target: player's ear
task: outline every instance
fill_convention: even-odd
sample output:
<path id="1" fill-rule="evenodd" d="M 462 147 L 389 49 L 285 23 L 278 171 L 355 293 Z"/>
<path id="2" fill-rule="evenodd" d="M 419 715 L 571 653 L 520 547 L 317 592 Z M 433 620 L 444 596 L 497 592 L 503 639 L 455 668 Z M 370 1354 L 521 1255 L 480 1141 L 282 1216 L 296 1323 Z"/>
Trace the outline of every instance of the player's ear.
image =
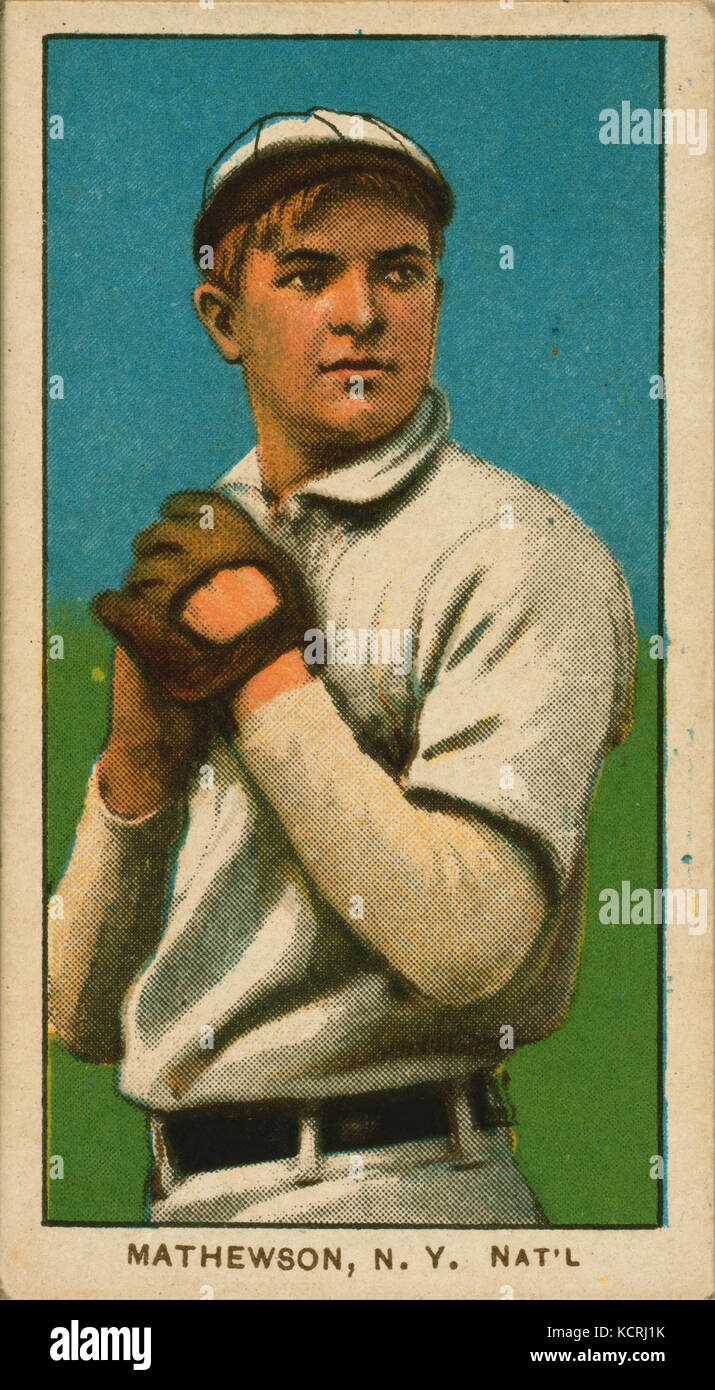
<path id="1" fill-rule="evenodd" d="M 194 307 L 206 330 L 225 360 L 235 363 L 241 362 L 241 349 L 237 308 L 235 302 L 230 295 L 219 287 L 206 283 L 195 289 L 193 296 Z"/>

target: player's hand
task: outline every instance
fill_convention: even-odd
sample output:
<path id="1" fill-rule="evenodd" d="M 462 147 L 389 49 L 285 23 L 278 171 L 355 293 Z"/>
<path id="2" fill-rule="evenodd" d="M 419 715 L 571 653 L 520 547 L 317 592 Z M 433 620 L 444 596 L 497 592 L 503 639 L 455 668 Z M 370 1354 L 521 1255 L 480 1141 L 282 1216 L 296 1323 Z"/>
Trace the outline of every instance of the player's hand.
<path id="1" fill-rule="evenodd" d="M 225 641 L 233 639 L 246 627 L 270 614 L 278 603 L 276 592 L 265 576 L 252 567 L 221 570 L 209 584 L 194 593 L 182 612 L 183 621 L 210 640 Z M 296 647 L 282 654 L 243 684 L 228 694 L 227 707 L 235 725 L 239 725 L 255 711 L 278 695 L 310 682 L 312 677 L 304 662 L 302 652 Z"/>
<path id="2" fill-rule="evenodd" d="M 190 703 L 223 695 L 246 682 L 286 652 L 301 644 L 306 625 L 305 604 L 301 581 L 290 561 L 266 538 L 248 515 L 217 492 L 188 492 L 173 495 L 161 506 L 161 520 L 139 533 L 133 544 L 135 559 L 120 590 L 102 592 L 93 600 L 92 611 L 130 654 L 143 673 L 180 702 Z M 202 627 L 200 590 L 209 589 L 219 572 L 233 569 L 242 570 L 241 585 L 253 584 L 255 592 L 245 609 L 249 621 L 241 620 L 238 633 L 228 611 L 223 628 Z"/>
<path id="3" fill-rule="evenodd" d="M 149 814 L 176 797 L 184 790 L 192 771 L 201 761 L 207 749 L 211 728 L 211 712 L 206 706 L 189 707 L 178 702 L 147 680 L 124 650 L 118 646 L 115 651 L 112 690 L 111 730 L 108 744 L 99 761 L 99 788 L 101 796 L 110 811 L 124 818 L 136 818 Z"/>

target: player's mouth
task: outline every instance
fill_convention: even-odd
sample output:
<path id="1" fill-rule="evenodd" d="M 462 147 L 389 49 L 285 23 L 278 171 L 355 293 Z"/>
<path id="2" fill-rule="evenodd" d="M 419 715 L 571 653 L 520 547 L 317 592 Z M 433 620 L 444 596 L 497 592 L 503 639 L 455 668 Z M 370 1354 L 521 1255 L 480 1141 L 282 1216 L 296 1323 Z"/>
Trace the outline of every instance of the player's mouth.
<path id="1" fill-rule="evenodd" d="M 396 372 L 397 368 L 395 363 L 387 360 L 370 357 L 343 357 L 331 363 L 321 364 L 320 369 L 322 373 L 334 376 L 338 378 L 347 378 L 353 375 L 358 375 L 366 379 L 372 379 L 384 373 Z"/>

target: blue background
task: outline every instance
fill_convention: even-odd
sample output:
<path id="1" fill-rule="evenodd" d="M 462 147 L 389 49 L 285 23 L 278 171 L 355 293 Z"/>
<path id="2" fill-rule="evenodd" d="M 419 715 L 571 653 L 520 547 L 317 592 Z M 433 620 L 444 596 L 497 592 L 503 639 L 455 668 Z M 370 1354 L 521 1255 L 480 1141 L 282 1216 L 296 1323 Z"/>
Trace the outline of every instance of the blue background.
<path id="1" fill-rule="evenodd" d="M 48 372 L 64 376 L 65 399 L 48 402 L 48 584 L 51 598 L 84 602 L 98 589 L 116 581 L 128 562 L 130 537 L 153 517 L 163 496 L 181 486 L 206 486 L 250 448 L 254 433 L 239 374 L 214 353 L 189 303 L 195 276 L 189 245 L 206 167 L 237 134 L 263 114 L 318 106 L 373 112 L 425 145 L 452 183 L 458 203 L 443 264 L 446 289 L 435 378 L 451 399 L 454 437 L 468 449 L 557 493 L 605 540 L 627 574 L 641 631 L 655 630 L 657 605 L 658 405 L 649 398 L 649 378 L 658 371 L 658 147 L 600 145 L 598 112 L 628 97 L 634 106 L 659 106 L 658 45 L 648 40 L 340 40 L 79 38 L 48 41 L 48 114 L 64 116 L 64 140 L 48 140 Z M 499 269 L 499 247 L 514 246 L 515 270 Z"/>

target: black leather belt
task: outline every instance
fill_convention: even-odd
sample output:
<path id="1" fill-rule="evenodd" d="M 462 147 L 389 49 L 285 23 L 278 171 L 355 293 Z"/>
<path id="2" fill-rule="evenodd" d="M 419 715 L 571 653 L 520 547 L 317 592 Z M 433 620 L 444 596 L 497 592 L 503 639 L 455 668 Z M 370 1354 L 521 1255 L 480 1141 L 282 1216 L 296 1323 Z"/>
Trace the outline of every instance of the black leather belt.
<path id="1" fill-rule="evenodd" d="M 303 1102 L 294 1101 L 156 1114 L 161 1123 L 170 1163 L 179 1177 L 247 1164 L 285 1159 L 297 1155 Z M 451 1129 L 445 1085 L 433 1083 L 398 1090 L 324 1099 L 314 1107 L 320 1121 L 322 1149 L 325 1154 L 386 1146 L 406 1142 L 447 1136 Z M 477 1073 L 466 1080 L 468 1102 L 475 1129 L 490 1130 L 510 1123 L 495 1092 L 494 1078 L 488 1073 Z"/>

